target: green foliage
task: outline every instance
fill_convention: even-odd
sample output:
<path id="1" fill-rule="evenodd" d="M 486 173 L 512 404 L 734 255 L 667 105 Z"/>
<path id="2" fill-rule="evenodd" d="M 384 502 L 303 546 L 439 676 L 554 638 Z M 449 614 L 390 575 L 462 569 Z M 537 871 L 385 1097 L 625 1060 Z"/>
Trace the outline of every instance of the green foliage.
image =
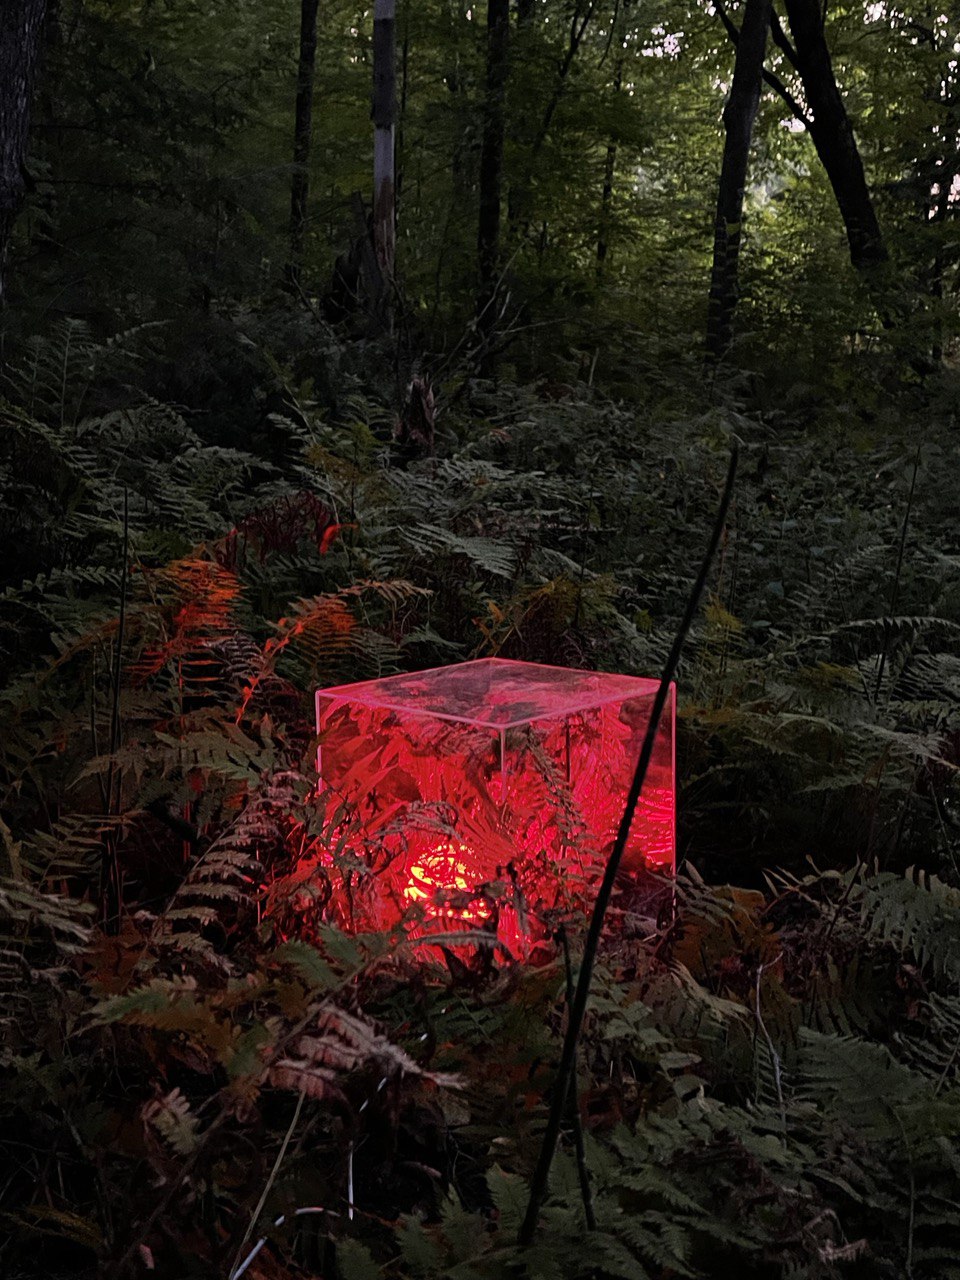
<path id="1" fill-rule="evenodd" d="M 747 201 L 741 336 L 730 365 L 705 377 L 699 359 L 722 106 L 733 50 L 711 6 L 540 2 L 512 36 L 503 199 L 502 349 L 495 381 L 475 377 L 475 220 L 485 39 L 481 10 L 437 0 L 399 5 L 401 112 L 396 336 L 373 336 L 363 306 L 333 327 L 324 317 L 332 261 L 359 236 L 351 195 L 367 189 L 371 10 L 336 1 L 321 7 L 303 295 L 282 290 L 298 16 L 296 4 L 61 1 L 46 40 L 26 207 L 11 254 L 0 388 L 0 656 L 0 1167 L 0 1270 L 6 1276 L 231 1276 L 333 1276 L 348 1280 L 731 1277 L 761 1280 L 960 1277 L 960 942 L 956 306 L 956 206 L 936 191 L 956 128 L 956 55 L 943 20 L 881 6 L 831 5 L 826 15 L 830 45 L 893 255 L 889 281 L 854 285 L 829 184 L 780 98 L 764 92 Z M 523 968 L 490 954 L 416 952 L 401 932 L 346 934 L 329 917 L 332 879 L 369 875 L 369 852 L 350 815 L 315 803 L 314 687 L 489 654 L 647 674 L 661 666 L 700 555 L 733 435 L 744 464 L 719 566 L 680 668 L 680 873 L 663 919 L 613 913 L 579 1050 L 577 1096 L 597 1230 L 587 1231 L 572 1123 L 564 1134 L 535 1246 L 516 1247 L 564 1026 L 562 965 L 546 946 Z M 403 444 L 411 376 L 432 379 L 432 447 Z M 769 62 L 794 93 L 799 82 L 781 50 Z M 567 920 L 575 964 L 582 920 Z"/>
<path id="2" fill-rule="evenodd" d="M 335 414 L 266 358 L 257 367 L 285 399 L 271 421 L 286 450 L 276 462 L 204 441 L 180 414 L 128 389 L 129 408 L 87 414 L 71 386 L 29 396 L 21 371 L 10 384 L 7 487 L 27 514 L 40 491 L 17 463 L 25 441 L 43 441 L 59 470 L 42 478 L 52 533 L 22 525 L 34 572 L 7 586 L 3 862 L 4 1144 L 33 1152 L 4 1193 L 11 1274 L 27 1274 L 40 1240 L 50 1267 L 111 1268 L 131 1249 L 167 1268 L 214 1274 L 267 1234 L 260 1255 L 388 1277 L 758 1275 L 826 1277 L 875 1273 L 881 1258 L 916 1277 L 949 1275 L 960 1231 L 955 1191 L 960 1090 L 953 640 L 960 616 L 939 477 L 955 446 L 930 430 L 915 484 L 898 442 L 835 441 L 728 406 L 697 412 L 692 398 L 627 406 L 581 386 L 552 401 L 535 387 L 463 385 L 446 418 L 441 456 L 395 467 L 376 390 L 353 384 Z M 563 980 L 556 962 L 500 972 L 489 959 L 449 971 L 413 954 L 400 935 L 347 936 L 321 920 L 332 874 L 363 874 L 365 851 L 347 816 L 312 805 L 311 688 L 483 652 L 637 670 L 655 669 L 668 643 L 732 429 L 748 457 L 724 561 L 682 670 L 682 835 L 692 861 L 677 883 L 676 914 L 651 933 L 618 916 L 603 958 L 581 1051 L 578 1090 L 598 1231 L 585 1233 L 576 1165 L 564 1142 L 536 1246 L 521 1255 L 514 1244 L 558 1054 Z M 91 407 L 113 383 L 112 353 L 73 325 L 35 348 L 49 370 L 82 348 Z M 289 1215 L 312 1204 L 342 1215 L 352 1167 L 356 1218 Z M 111 919 L 103 882 L 120 867 L 124 911 Z"/>
<path id="3" fill-rule="evenodd" d="M 171 380 L 184 392 L 203 382 L 207 395 L 191 406 L 215 413 L 230 396 L 214 305 L 228 312 L 276 294 L 285 262 L 299 17 L 296 0 L 273 4 L 88 4 L 64 0 L 48 36 L 31 171 L 34 189 L 21 233 L 26 265 L 17 296 L 27 315 L 86 316 L 102 332 L 173 317 Z M 716 11 L 699 3 L 588 5 L 577 0 L 537 0 L 530 21 L 512 31 L 503 181 L 505 318 L 517 367 L 565 381 L 586 370 L 614 382 L 642 350 L 673 364 L 703 327 L 724 99 L 734 48 Z M 747 198 L 739 365 L 769 377 L 775 398 L 828 377 L 838 400 L 848 399 L 854 382 L 882 413 L 886 376 L 935 353 L 934 365 L 956 338 L 956 202 L 949 199 L 956 125 L 956 67 L 949 18 L 885 5 L 839 4 L 827 16 L 829 46 L 894 261 L 893 274 L 880 291 L 854 280 L 835 200 L 809 136 L 773 87 L 763 89 Z M 481 9 L 445 0 L 398 5 L 398 247 L 405 340 L 411 357 L 471 346 L 485 25 Z M 305 265 L 310 294 L 323 297 L 334 260 L 359 234 L 352 194 L 369 195 L 371 9 L 335 0 L 319 16 Z M 767 64 L 802 107 L 803 87 L 787 56 L 775 45 Z M 909 316 L 909 323 L 883 328 L 883 307 Z M 736 26 L 742 5 L 727 6 Z"/>

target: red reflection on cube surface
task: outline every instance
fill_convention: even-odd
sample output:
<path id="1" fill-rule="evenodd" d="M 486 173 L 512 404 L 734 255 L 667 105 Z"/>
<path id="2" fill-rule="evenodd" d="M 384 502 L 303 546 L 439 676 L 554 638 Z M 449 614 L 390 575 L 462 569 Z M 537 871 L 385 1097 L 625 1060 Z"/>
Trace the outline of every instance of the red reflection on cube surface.
<path id="1" fill-rule="evenodd" d="M 413 937 L 478 929 L 495 936 L 512 954 L 522 955 L 567 913 L 587 908 L 614 840 L 659 683 L 655 680 L 497 659 L 482 660 L 321 690 L 316 694 L 321 790 L 359 822 L 366 874 L 353 876 L 348 893 L 335 895 L 334 911 L 349 928 L 385 928 L 404 918 Z M 672 872 L 675 862 L 675 803 L 674 758 L 675 692 L 672 687 L 621 869 L 622 887 L 628 889 L 650 871 Z"/>

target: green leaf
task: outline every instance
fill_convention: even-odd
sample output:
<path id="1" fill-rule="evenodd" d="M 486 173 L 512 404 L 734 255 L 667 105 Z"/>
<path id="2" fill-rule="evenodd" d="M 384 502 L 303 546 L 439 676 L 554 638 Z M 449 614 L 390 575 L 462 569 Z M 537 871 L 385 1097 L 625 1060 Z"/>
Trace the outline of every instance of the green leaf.
<path id="1" fill-rule="evenodd" d="M 487 1185 L 498 1214 L 500 1231 L 503 1235 L 512 1236 L 518 1231 L 525 1213 L 529 1195 L 529 1189 L 525 1180 L 518 1175 L 510 1173 L 495 1165 L 487 1175 Z"/>
<path id="2" fill-rule="evenodd" d="M 367 1247 L 356 1240 L 348 1237 L 337 1241 L 336 1250 L 337 1263 L 342 1280 L 381 1280 L 382 1270 Z"/>
<path id="3" fill-rule="evenodd" d="M 337 981 L 336 974 L 318 950 L 310 944 L 302 940 L 292 939 L 277 948 L 275 954 L 277 961 L 290 965 L 308 984 L 315 991 L 324 991 L 333 988 Z"/>
<path id="4" fill-rule="evenodd" d="M 423 1226 L 420 1220 L 411 1216 L 403 1217 L 397 1232 L 398 1243 L 404 1261 L 418 1276 L 431 1277 L 441 1275 L 444 1267 L 444 1257 L 443 1252 L 433 1232 Z"/>

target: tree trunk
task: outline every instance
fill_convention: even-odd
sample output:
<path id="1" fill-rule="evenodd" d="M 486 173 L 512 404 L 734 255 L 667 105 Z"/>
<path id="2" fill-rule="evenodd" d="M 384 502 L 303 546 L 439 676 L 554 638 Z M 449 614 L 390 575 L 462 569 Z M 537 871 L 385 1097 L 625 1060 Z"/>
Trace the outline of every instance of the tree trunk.
<path id="1" fill-rule="evenodd" d="M 405 131 L 409 78 L 409 56 L 410 48 L 409 25 L 409 5 L 404 11 L 404 24 L 403 35 L 400 51 L 400 88 L 396 134 L 395 157 L 396 173 L 395 210 L 395 224 L 399 226 L 402 216 L 401 210 L 404 173 L 404 166 L 406 158 Z"/>
<path id="2" fill-rule="evenodd" d="M 565 90 L 572 66 L 595 8 L 595 0 L 589 0 L 585 10 L 581 15 L 579 3 L 572 18 L 568 46 L 563 60 L 558 70 L 557 78 L 542 121 L 534 141 L 531 153 L 531 161 L 536 159 L 548 135 L 553 118 Z"/>
<path id="3" fill-rule="evenodd" d="M 723 114 L 725 137 L 718 196 L 707 330 L 707 352 L 710 359 L 719 360 L 730 346 L 733 319 L 738 293 L 738 274 L 744 192 L 753 127 L 759 104 L 767 30 L 770 22 L 771 0 L 746 0 L 743 21 L 737 44 L 733 82 Z"/>
<path id="4" fill-rule="evenodd" d="M 517 21 L 520 27 L 530 23 L 533 19 L 535 6 L 535 0 L 517 0 Z"/>
<path id="5" fill-rule="evenodd" d="M 597 260 L 597 276 L 598 280 L 602 277 L 604 265 L 608 252 L 612 201 L 617 153 L 616 141 L 611 140 L 608 144 L 605 158 L 596 254 Z M 619 94 L 622 84 L 623 58 L 621 53 L 616 62 L 613 84 L 614 93 Z"/>
<path id="6" fill-rule="evenodd" d="M 25 196 L 24 164 L 29 133 L 29 122 L 33 85 L 43 32 L 45 0 L 0 0 L 0 304 L 4 296 L 4 269 L 13 227 Z"/>
<path id="7" fill-rule="evenodd" d="M 395 129 L 396 120 L 395 0 L 375 0 L 373 39 L 373 81 L 372 114 L 374 125 L 374 173 L 373 242 L 382 283 L 378 305 L 379 318 L 386 332 L 392 331 L 392 294 L 395 260 Z"/>
<path id="8" fill-rule="evenodd" d="M 960 137 L 960 83 L 957 78 L 954 64 L 953 75 L 947 70 L 937 87 L 936 96 L 930 95 L 930 99 L 941 110 L 938 125 L 930 129 L 930 155 L 926 162 L 917 161 L 918 178 L 928 197 L 922 202 L 921 216 L 926 232 L 933 237 L 933 254 L 926 275 L 934 312 L 931 358 L 935 366 L 942 364 L 944 353 L 944 302 L 946 279 L 949 268 L 957 281 L 957 237 L 951 234 L 947 225 L 956 210 L 952 195 L 955 183 L 960 181 L 960 151 L 956 144 Z"/>
<path id="9" fill-rule="evenodd" d="M 829 179 L 846 230 L 852 264 L 859 272 L 887 259 L 887 254 L 873 207 L 856 143 L 832 68 L 817 0 L 786 0 L 791 23 L 801 31 L 796 48 L 791 44 L 775 15 L 771 13 L 771 25 L 775 41 L 803 81 L 807 107 L 801 105 L 778 76 L 764 68 L 763 79 L 784 101 L 794 116 L 808 131 Z M 719 0 L 712 1 L 733 43 L 738 43 L 739 33 Z"/>
<path id="10" fill-rule="evenodd" d="M 571 21 L 568 45 L 563 58 L 557 69 L 557 75 L 540 124 L 533 139 L 526 165 L 526 178 L 510 191 L 508 218 L 511 241 L 522 223 L 524 232 L 529 225 L 529 220 L 525 218 L 529 202 L 530 176 L 548 136 L 554 115 L 563 98 L 573 64 L 596 6 L 596 0 L 588 0 L 585 10 L 581 12 L 581 0 L 577 1 Z M 532 19 L 532 14 L 523 21 L 528 27 Z"/>
<path id="11" fill-rule="evenodd" d="M 491 345 L 496 326 L 496 293 L 500 238 L 501 196 L 505 123 L 504 114 L 510 10 L 510 0 L 487 0 L 487 55 L 484 110 L 479 179 L 478 251 L 479 285 L 476 308 L 478 333 L 481 341 L 481 372 L 489 373 L 492 363 Z"/>
<path id="12" fill-rule="evenodd" d="M 302 262 L 306 220 L 306 211 L 309 183 L 309 161 L 311 145 L 313 88 L 317 34 L 318 0 L 301 0 L 299 55 L 295 113 L 293 156 L 293 169 L 291 185 L 290 236 L 289 260 L 287 267 L 287 279 L 294 284 L 299 284 Z"/>
<path id="13" fill-rule="evenodd" d="M 820 0 L 784 0 L 794 44 L 793 59 L 802 80 L 809 110 L 808 129 L 832 186 L 846 230 L 851 261 L 855 269 L 862 271 L 885 261 L 888 256 L 870 195 L 860 154 L 836 79 L 826 40 Z"/>

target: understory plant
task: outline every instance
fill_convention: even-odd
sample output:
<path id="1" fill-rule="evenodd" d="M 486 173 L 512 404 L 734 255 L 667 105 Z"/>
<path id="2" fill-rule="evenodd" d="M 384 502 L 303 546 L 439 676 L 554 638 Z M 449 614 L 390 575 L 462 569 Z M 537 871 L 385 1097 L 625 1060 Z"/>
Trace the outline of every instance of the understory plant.
<path id="1" fill-rule="evenodd" d="M 0 768 L 1 1264 L 4 1275 L 440 1277 L 947 1277 L 960 1273 L 960 879 L 956 859 L 957 556 L 945 479 L 957 444 L 932 427 L 922 450 L 753 412 L 720 390 L 707 407 L 684 388 L 667 414 L 659 397 L 617 404 L 581 384 L 557 390 L 458 379 L 439 389 L 436 453 L 418 458 L 397 449 L 392 414 L 376 388 L 347 378 L 335 412 L 261 352 L 272 447 L 224 448 L 181 410 L 130 389 L 145 335 L 127 335 L 106 350 L 74 323 L 36 346 L 5 392 L 0 479 L 10 560 L 0 604 L 5 670 Z M 742 438 L 741 478 L 714 575 L 680 670 L 681 873 L 659 921 L 619 911 L 609 919 L 579 1050 L 576 1086 L 534 1244 L 515 1243 L 546 1118 L 584 926 L 575 911 L 563 922 L 572 974 L 560 943 L 520 966 L 480 945 L 420 948 L 401 930 L 345 934 L 326 911 L 334 886 L 365 867 L 360 833 L 316 804 L 311 692 L 317 686 L 490 654 L 651 674 L 661 667 L 703 545 L 732 434 Z"/>

